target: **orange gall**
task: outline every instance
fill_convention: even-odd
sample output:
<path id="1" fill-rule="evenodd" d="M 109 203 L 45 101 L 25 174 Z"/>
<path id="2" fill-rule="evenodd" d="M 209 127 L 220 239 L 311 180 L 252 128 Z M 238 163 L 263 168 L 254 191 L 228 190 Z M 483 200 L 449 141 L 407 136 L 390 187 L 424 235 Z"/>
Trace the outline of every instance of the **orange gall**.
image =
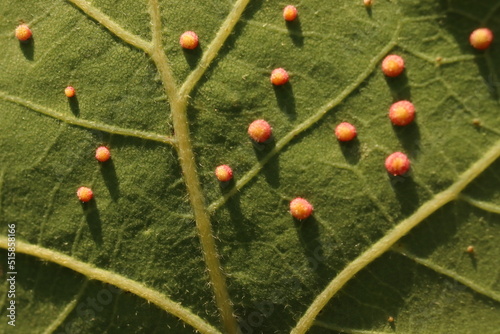
<path id="1" fill-rule="evenodd" d="M 180 38 L 179 42 L 182 48 L 187 49 L 194 49 L 198 46 L 199 42 L 199 41 L 198 37 L 196 33 L 192 31 L 185 31 L 180 37 Z"/>
<path id="2" fill-rule="evenodd" d="M 215 168 L 215 174 L 218 180 L 222 182 L 227 182 L 231 180 L 233 176 L 233 172 L 229 165 L 221 165 Z"/>
<path id="3" fill-rule="evenodd" d="M 32 36 L 32 32 L 30 28 L 25 24 L 20 24 L 15 30 L 15 34 L 16 38 L 20 41 L 25 41 L 29 40 Z"/>
<path id="4" fill-rule="evenodd" d="M 93 193 L 91 189 L 87 187 L 79 187 L 77 191 L 77 195 L 78 199 L 82 202 L 89 202 L 93 197 Z"/>
<path id="5" fill-rule="evenodd" d="M 382 70 L 384 74 L 388 77 L 396 77 L 400 75 L 404 70 L 405 66 L 403 58 L 397 55 L 389 55 L 383 60 L 382 65 Z"/>
<path id="6" fill-rule="evenodd" d="M 335 129 L 335 134 L 338 140 L 344 142 L 353 140 L 356 137 L 357 133 L 356 129 L 352 124 L 345 122 L 341 122 Z"/>
<path id="7" fill-rule="evenodd" d="M 386 169 L 391 175 L 396 176 L 400 176 L 405 174 L 410 168 L 411 164 L 409 159 L 405 153 L 399 152 L 395 152 L 388 156 L 385 161 L 385 165 Z"/>
<path id="8" fill-rule="evenodd" d="M 415 107 L 411 102 L 404 100 L 392 104 L 389 110 L 389 117 L 391 121 L 394 125 L 400 126 L 404 126 L 410 124 L 414 120 L 415 114 Z"/>
<path id="9" fill-rule="evenodd" d="M 313 206 L 306 200 L 302 198 L 298 197 L 299 198 L 296 198 L 290 202 L 290 212 L 294 218 L 301 220 L 307 219 L 312 213 L 313 211 Z"/>
<path id="10" fill-rule="evenodd" d="M 110 151 L 107 147 L 103 146 L 101 146 L 96 149 L 95 158 L 100 162 L 105 162 L 110 159 Z"/>
<path id="11" fill-rule="evenodd" d="M 70 98 L 74 97 L 76 92 L 75 93 L 75 88 L 71 86 L 69 86 L 65 88 L 64 92 L 67 97 Z"/>
<path id="12" fill-rule="evenodd" d="M 264 143 L 266 141 L 270 138 L 272 133 L 272 129 L 268 122 L 264 121 L 266 120 L 259 119 L 254 121 L 249 125 L 248 129 L 248 133 L 251 138 L 256 142 L 260 143 Z"/>
<path id="13" fill-rule="evenodd" d="M 490 29 L 486 28 L 480 28 L 473 31 L 470 36 L 469 39 L 470 44 L 476 49 L 481 50 L 487 50 L 493 41 L 493 37 L 494 39 L 493 33 Z"/>
<path id="14" fill-rule="evenodd" d="M 298 12 L 296 7 L 292 5 L 289 5 L 285 7 L 283 11 L 283 17 L 287 22 L 293 21 L 297 18 Z"/>
<path id="15" fill-rule="evenodd" d="M 286 84 L 289 80 L 289 75 L 285 69 L 281 68 L 277 68 L 272 71 L 270 78 L 271 83 L 274 85 L 278 86 Z"/>

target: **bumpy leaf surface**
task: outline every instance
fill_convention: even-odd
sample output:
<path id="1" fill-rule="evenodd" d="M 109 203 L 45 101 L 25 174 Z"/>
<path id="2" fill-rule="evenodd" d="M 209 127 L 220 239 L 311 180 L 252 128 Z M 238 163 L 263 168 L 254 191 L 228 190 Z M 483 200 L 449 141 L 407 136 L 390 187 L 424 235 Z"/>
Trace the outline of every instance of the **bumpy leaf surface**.
<path id="1" fill-rule="evenodd" d="M 296 332 L 328 333 L 500 333 L 500 162 L 494 160 L 500 155 L 500 37 L 485 51 L 473 50 L 467 38 L 474 29 L 485 26 L 500 36 L 500 2 L 494 0 L 475 2 L 464 0 L 379 0 L 366 9 L 361 1 L 305 0 L 298 3 L 299 19 L 287 24 L 280 13 L 286 2 L 258 0 L 240 1 L 151 0 L 35 1 L 0 0 L 0 211 L 1 233 L 0 333 L 181 333 L 231 331 L 231 318 L 221 321 L 221 307 L 232 313 L 243 333 L 288 333 L 297 326 Z M 15 293 L 16 328 L 7 324 L 9 311 L 8 224 L 15 224 L 17 244 Z M 394 128 L 386 115 L 391 104 L 401 99 L 412 100 L 418 113 L 413 124 Z M 413 162 L 409 175 L 390 177 L 384 169 L 384 158 L 394 151 L 404 151 Z M 246 133 L 249 122 L 263 118 L 273 126 L 273 138 L 265 144 L 253 144 Z M 379 67 L 383 57 L 393 53 L 404 57 L 407 69 L 399 78 L 385 78 Z M 302 196 L 314 205 L 314 215 L 304 221 L 293 220 L 288 210 L 289 200 Z M 343 120 L 355 124 L 359 137 L 351 143 L 338 143 L 332 130 Z M 201 41 L 198 49 L 183 51 L 177 42 L 181 32 L 195 30 Z M 272 69 L 283 66 L 290 74 L 289 84 L 274 88 L 268 79 Z M 228 185 L 217 182 L 213 169 L 222 163 L 232 166 L 235 178 Z M 23 21 L 31 27 L 34 38 L 22 44 L 14 37 L 14 28 Z M 80 204 L 75 190 L 82 185 L 94 189 L 94 201 Z M 101 164 L 94 159 L 95 148 L 106 144 L 112 152 L 111 160 Z M 328 296 L 316 311 L 305 313 L 326 290 Z M 214 298 L 214 287 L 228 291 L 229 299 Z M 63 91 L 68 84 L 76 88 L 76 96 L 68 100 Z M 217 254 L 207 251 L 209 242 L 215 243 Z M 349 270 L 360 256 L 362 261 L 357 270 Z M 218 269 L 226 281 L 213 278 Z M 194 163 L 190 174 L 186 172 L 189 161 Z M 393 232 L 404 225 L 399 237 Z M 346 275 L 345 284 L 335 279 Z M 387 244 L 376 243 L 387 236 Z M 474 253 L 465 252 L 473 244 Z"/>

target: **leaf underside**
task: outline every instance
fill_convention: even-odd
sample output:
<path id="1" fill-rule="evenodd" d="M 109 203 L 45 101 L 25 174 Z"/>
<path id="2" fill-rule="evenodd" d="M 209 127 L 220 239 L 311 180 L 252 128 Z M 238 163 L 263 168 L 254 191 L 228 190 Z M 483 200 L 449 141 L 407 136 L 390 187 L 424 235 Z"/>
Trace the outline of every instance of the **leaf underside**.
<path id="1" fill-rule="evenodd" d="M 198 176 L 234 312 L 243 333 L 290 333 L 316 297 L 344 268 L 422 206 L 460 180 L 460 176 L 498 144 L 500 129 L 500 37 L 486 51 L 473 50 L 468 41 L 470 32 L 484 25 L 500 36 L 500 1 L 376 1 L 370 10 L 360 1 L 304 0 L 298 4 L 299 20 L 285 25 L 281 12 L 284 2 L 251 0 L 213 61 L 188 94 L 187 115 Z M 200 62 L 223 22 L 234 9 L 235 1 L 160 0 L 162 46 L 173 74 L 173 82 L 166 82 L 148 53 L 123 40 L 76 5 L 64 1 L 0 0 L 2 10 L 0 24 L 0 217 L 2 236 L 7 236 L 7 224 L 16 224 L 16 239 L 133 280 L 171 299 L 223 332 L 186 183 L 175 146 L 176 134 L 171 114 L 177 111 L 163 86 L 180 87 Z M 308 332 L 314 333 L 500 333 L 500 161 L 486 168 L 456 199 L 440 207 L 380 257 L 365 265 L 325 306 Z M 94 280 L 58 264 L 18 252 L 16 259 L 16 332 L 25 333 L 193 333 L 195 329 L 142 296 L 110 287 L 106 278 Z M 90 4 L 140 40 L 152 41 L 151 12 L 147 1 L 93 0 Z M 405 127 L 393 127 L 386 114 L 392 102 L 404 99 L 413 101 L 417 111 L 415 122 Z M 407 153 L 413 165 L 408 176 L 390 177 L 384 167 L 385 157 L 396 150 Z M 246 132 L 249 123 L 262 117 L 273 126 L 273 138 L 265 144 L 252 144 Z M 402 76 L 388 80 L 380 70 L 381 59 L 390 52 L 403 56 L 407 68 Z M 288 210 L 289 200 L 302 196 L 314 205 L 314 215 L 304 221 L 294 221 Z M 332 130 L 343 120 L 355 124 L 359 136 L 351 143 L 338 143 Z M 0 333 L 14 330 L 7 323 L 8 283 L 0 282 Z M 177 42 L 181 32 L 193 29 L 201 39 L 199 49 L 183 51 Z M 280 66 L 290 73 L 290 84 L 274 88 L 269 81 L 270 72 Z M 222 163 L 233 167 L 234 181 L 220 185 L 213 170 Z M 33 40 L 20 44 L 12 32 L 21 21 L 31 25 Z M 81 204 L 74 193 L 79 186 L 92 187 L 96 200 Z M 94 159 L 95 147 L 108 145 L 113 159 L 103 164 Z M 76 87 L 76 98 L 68 100 L 62 91 L 69 85 Z M 7 274 L 7 252 L 2 245 L 1 275 Z M 475 253 L 465 252 L 473 244 Z"/>

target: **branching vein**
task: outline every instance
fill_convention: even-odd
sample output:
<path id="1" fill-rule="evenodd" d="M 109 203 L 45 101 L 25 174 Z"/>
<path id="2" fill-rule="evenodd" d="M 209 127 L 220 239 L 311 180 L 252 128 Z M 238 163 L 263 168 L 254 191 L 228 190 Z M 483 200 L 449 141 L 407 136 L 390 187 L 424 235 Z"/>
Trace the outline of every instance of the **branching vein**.
<path id="1" fill-rule="evenodd" d="M 88 280 L 86 279 L 83 283 L 78 292 L 73 299 L 62 311 L 54 320 L 44 331 L 43 334 L 51 334 L 55 332 L 59 326 L 61 326 L 67 318 L 76 307 L 79 301 L 83 295 L 88 285 Z"/>
<path id="2" fill-rule="evenodd" d="M 221 26 L 215 37 L 208 47 L 206 51 L 203 55 L 197 67 L 190 74 L 185 81 L 180 90 L 179 94 L 181 98 L 185 98 L 188 95 L 205 72 L 224 44 L 224 43 L 233 30 L 250 0 L 239 0 L 234 4 L 233 8 Z"/>
<path id="3" fill-rule="evenodd" d="M 95 267 L 87 263 L 81 262 L 70 256 L 35 245 L 30 244 L 17 240 L 16 243 L 16 252 L 34 256 L 40 259 L 49 261 L 68 268 L 84 275 L 91 279 L 101 281 L 105 283 L 111 284 L 125 291 L 128 291 L 138 296 L 147 300 L 182 320 L 202 333 L 221 333 L 214 328 L 198 316 L 194 314 L 188 309 L 183 307 L 166 296 L 138 282 L 112 272 Z M 0 248 L 8 249 L 8 239 L 4 236 L 0 236 Z"/>
<path id="4" fill-rule="evenodd" d="M 169 97 L 172 117 L 172 121 L 177 141 L 177 151 L 194 215 L 206 265 L 223 325 L 226 332 L 230 334 L 241 332 L 235 318 L 232 303 L 230 299 L 224 274 L 222 270 L 213 234 L 209 215 L 205 205 L 205 201 L 198 176 L 195 158 L 190 140 L 190 134 L 187 113 L 188 98 L 178 91 L 166 56 L 163 50 L 161 39 L 161 18 L 159 5 L 157 0 L 149 0 L 152 23 L 153 45 L 151 56 L 158 69 L 167 95 Z M 193 86 L 199 78 L 192 81 Z M 239 19 L 235 16 L 231 20 Z"/>
<path id="5" fill-rule="evenodd" d="M 118 37 L 125 42 L 133 46 L 146 52 L 146 53 L 150 53 L 152 46 L 150 42 L 144 40 L 140 37 L 136 35 L 131 33 L 112 20 L 111 18 L 106 15 L 86 1 L 82 0 L 66 0 L 72 3 L 90 17 L 98 22 L 106 28 L 112 33 Z"/>
<path id="6" fill-rule="evenodd" d="M 483 201 L 476 200 L 466 195 L 462 194 L 459 197 L 459 199 L 464 201 L 476 207 L 485 211 L 497 214 L 500 214 L 500 206 L 492 203 L 488 203 Z"/>
<path id="7" fill-rule="evenodd" d="M 70 115 L 61 113 L 51 109 L 15 96 L 9 95 L 0 91 L 0 99 L 20 105 L 45 115 L 69 124 L 86 128 L 105 132 L 125 136 L 136 137 L 138 138 L 160 142 L 176 146 L 175 145 L 175 140 L 170 137 L 154 133 L 124 128 L 88 120 L 81 119 Z"/>
<path id="8" fill-rule="evenodd" d="M 229 198 L 235 194 L 257 175 L 266 164 L 277 154 L 281 151 L 296 137 L 300 134 L 305 131 L 318 122 L 331 110 L 345 100 L 363 82 L 367 79 L 382 59 L 396 44 L 397 37 L 400 29 L 398 26 L 392 39 L 370 62 L 366 69 L 349 85 L 337 96 L 324 105 L 313 115 L 297 126 L 276 143 L 276 146 L 265 156 L 254 165 L 246 174 L 241 177 L 234 187 L 223 196 L 208 206 L 209 212 L 214 212 L 226 202 Z"/>
<path id="9" fill-rule="evenodd" d="M 397 241 L 430 215 L 446 204 L 456 199 L 464 188 L 478 176 L 500 156 L 500 141 L 497 141 L 494 146 L 466 171 L 461 175 L 455 183 L 429 201 L 425 203 L 412 215 L 404 220 L 391 230 L 382 238 L 342 270 L 314 300 L 291 333 L 294 334 L 304 333 L 310 328 L 318 314 L 338 291 L 355 275 L 373 261 L 392 247 Z"/>
<path id="10" fill-rule="evenodd" d="M 415 255 L 410 253 L 406 250 L 395 247 L 392 250 L 414 261 L 419 264 L 431 269 L 436 272 L 443 275 L 448 277 L 468 287 L 478 293 L 490 298 L 495 301 L 500 302 L 500 294 L 486 288 L 475 283 L 471 280 L 456 273 L 433 262 L 429 260 L 418 257 Z"/>

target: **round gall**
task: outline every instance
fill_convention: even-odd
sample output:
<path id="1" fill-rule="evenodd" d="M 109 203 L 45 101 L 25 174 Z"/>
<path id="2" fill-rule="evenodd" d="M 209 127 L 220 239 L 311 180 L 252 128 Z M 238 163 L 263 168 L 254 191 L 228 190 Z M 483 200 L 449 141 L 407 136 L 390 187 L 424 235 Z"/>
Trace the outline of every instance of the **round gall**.
<path id="1" fill-rule="evenodd" d="M 110 159 L 110 152 L 108 148 L 104 146 L 101 146 L 96 149 L 95 158 L 100 162 L 105 162 Z"/>
<path id="2" fill-rule="evenodd" d="M 222 182 L 227 182 L 231 180 L 233 176 L 233 172 L 231 168 L 227 165 L 221 165 L 215 168 L 215 174 L 218 180 Z"/>
<path id="3" fill-rule="evenodd" d="M 20 41 L 25 41 L 29 40 L 32 36 L 32 32 L 30 28 L 25 24 L 20 24 L 15 30 L 15 34 L 16 38 Z"/>
<path id="4" fill-rule="evenodd" d="M 281 68 L 277 68 L 272 71 L 270 78 L 271 83 L 274 85 L 278 86 L 286 84 L 289 80 L 289 75 L 285 69 Z"/>
<path id="5" fill-rule="evenodd" d="M 198 46 L 199 42 L 199 41 L 198 37 L 196 33 L 192 31 L 185 31 L 180 37 L 180 38 L 179 42 L 182 48 L 187 49 L 194 49 Z"/>
<path id="6" fill-rule="evenodd" d="M 394 176 L 400 176 L 405 174 L 410 168 L 411 163 L 407 156 L 401 152 L 395 152 L 388 156 L 385 161 L 385 165 L 387 172 Z"/>
<path id="7" fill-rule="evenodd" d="M 289 5 L 285 7 L 283 11 L 283 17 L 286 21 L 290 22 L 295 20 L 297 18 L 298 12 L 296 7 L 292 5 Z"/>
<path id="8" fill-rule="evenodd" d="M 344 142 L 350 141 L 354 139 L 356 137 L 357 133 L 356 129 L 352 124 L 345 122 L 341 122 L 335 129 L 335 134 L 338 140 Z"/>
<path id="9" fill-rule="evenodd" d="M 79 187 L 77 191 L 77 195 L 78 199 L 82 202 L 89 202 L 93 197 L 93 193 L 91 189 L 87 187 Z"/>
<path id="10" fill-rule="evenodd" d="M 415 114 L 415 108 L 413 104 L 409 101 L 403 100 L 404 101 L 399 101 L 391 105 L 389 112 L 389 117 L 391 121 L 394 125 L 400 126 L 404 126 L 410 124 L 414 120 Z"/>
<path id="11" fill-rule="evenodd" d="M 70 86 L 69 86 L 65 88 L 64 92 L 67 97 L 70 98 L 74 97 L 76 92 L 75 91 L 74 87 Z"/>
<path id="12" fill-rule="evenodd" d="M 493 37 L 494 39 L 493 33 L 490 29 L 486 28 L 481 28 L 474 30 L 471 34 L 469 38 L 470 44 L 475 48 L 479 50 L 483 50 L 488 49 L 492 42 L 493 42 Z"/>
<path id="13" fill-rule="evenodd" d="M 259 119 L 254 121 L 249 125 L 248 129 L 248 133 L 251 138 L 256 142 L 260 143 L 264 143 L 266 141 L 270 138 L 272 133 L 272 129 L 268 122 L 264 121 L 266 120 Z"/>
<path id="14" fill-rule="evenodd" d="M 302 198 L 298 197 L 299 198 L 296 198 L 290 202 L 290 212 L 294 218 L 301 220 L 307 219 L 312 213 L 313 211 L 313 206 L 306 200 Z"/>
<path id="15" fill-rule="evenodd" d="M 404 70 L 405 66 L 404 61 L 400 56 L 396 55 L 389 55 L 383 60 L 382 65 L 382 70 L 384 74 L 388 77 L 396 77 L 400 75 Z"/>

